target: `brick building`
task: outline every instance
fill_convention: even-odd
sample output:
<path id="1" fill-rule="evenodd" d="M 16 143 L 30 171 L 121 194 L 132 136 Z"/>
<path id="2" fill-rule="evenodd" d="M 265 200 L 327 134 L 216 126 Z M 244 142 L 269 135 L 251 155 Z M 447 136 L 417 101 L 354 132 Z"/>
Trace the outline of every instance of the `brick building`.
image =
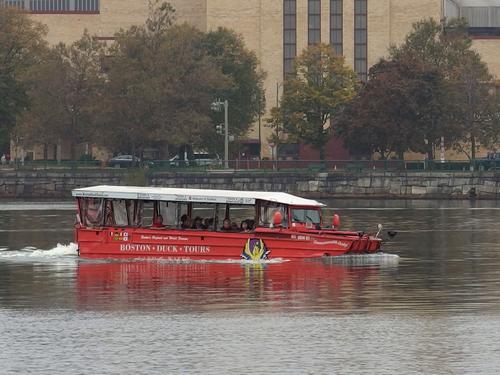
<path id="1" fill-rule="evenodd" d="M 471 24 L 471 32 L 475 39 L 474 46 L 488 64 L 492 73 L 500 78 L 500 0 L 169 0 L 177 11 L 178 22 L 187 22 L 204 31 L 222 26 L 234 29 L 243 36 L 248 47 L 255 51 L 267 76 L 265 86 L 268 107 L 274 106 L 281 92 L 284 73 L 291 69 L 293 58 L 309 44 L 318 42 L 331 43 L 335 50 L 344 55 L 348 64 L 355 69 L 361 79 L 365 79 L 369 67 L 385 56 L 390 45 L 400 43 L 416 21 L 431 17 L 439 20 L 444 17 L 465 16 Z M 111 38 L 116 31 L 144 21 L 147 14 L 148 0 L 3 0 L 8 4 L 20 7 L 31 13 L 33 18 L 47 25 L 49 29 L 48 39 L 51 43 L 70 42 L 79 38 L 85 28 L 102 39 Z M 258 141 L 260 132 L 263 155 L 270 155 L 270 150 L 267 144 L 269 129 L 256 125 L 249 135 L 249 140 Z M 331 151 L 329 157 L 341 157 Z M 307 156 L 314 157 L 314 151 Z"/>

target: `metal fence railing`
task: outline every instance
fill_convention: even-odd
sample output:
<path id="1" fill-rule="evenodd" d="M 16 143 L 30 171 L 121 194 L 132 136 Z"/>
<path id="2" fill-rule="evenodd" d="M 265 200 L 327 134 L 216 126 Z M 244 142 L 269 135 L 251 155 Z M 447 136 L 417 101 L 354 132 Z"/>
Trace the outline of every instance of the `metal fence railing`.
<path id="1" fill-rule="evenodd" d="M 409 172 L 430 171 L 453 171 L 457 172 L 478 171 L 500 171 L 500 160 L 478 159 L 472 162 L 467 160 L 443 162 L 439 161 L 391 160 L 327 160 L 323 161 L 317 160 L 232 160 L 228 161 L 228 171 L 267 172 L 328 172 L 341 171 L 346 172 L 379 171 L 405 171 Z M 109 165 L 108 163 L 96 160 L 84 161 L 49 161 L 38 161 L 12 162 L 0 164 L 0 170 L 7 170 L 11 169 L 22 170 L 73 170 L 77 169 L 88 170 L 100 170 L 104 169 L 111 170 L 124 170 L 132 168 L 142 168 L 158 172 L 194 172 L 225 171 L 224 162 L 219 160 L 199 163 L 195 161 L 186 162 L 182 161 L 148 161 L 132 164 Z"/>

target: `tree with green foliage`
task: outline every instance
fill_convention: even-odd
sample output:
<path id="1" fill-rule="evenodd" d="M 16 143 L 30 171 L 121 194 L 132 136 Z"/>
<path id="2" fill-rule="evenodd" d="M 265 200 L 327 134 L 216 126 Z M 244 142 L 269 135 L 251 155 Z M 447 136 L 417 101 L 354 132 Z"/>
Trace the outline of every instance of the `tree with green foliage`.
<path id="1" fill-rule="evenodd" d="M 259 116 L 265 113 L 265 95 L 263 87 L 264 73 L 259 67 L 259 62 L 254 52 L 247 49 L 242 37 L 231 30 L 224 28 L 219 28 L 214 31 L 210 31 L 203 36 L 203 46 L 207 53 L 213 60 L 218 69 L 225 75 L 228 82 L 226 86 L 214 92 L 214 97 L 223 100 L 228 100 L 230 107 L 229 115 L 230 133 L 237 137 L 245 135 Z M 214 124 L 223 123 L 223 113 L 212 113 L 212 120 Z M 209 139 L 215 135 L 211 127 L 206 135 Z M 217 143 L 222 145 L 222 141 Z"/>
<path id="2" fill-rule="evenodd" d="M 461 138 L 455 142 L 454 146 L 455 150 L 462 152 L 471 160 L 476 159 L 476 155 L 479 143 L 482 147 L 492 149 L 496 148 L 500 139 L 500 99 L 494 91 L 494 87 L 490 84 L 492 77 L 489 73 L 487 66 L 476 51 L 471 50 L 462 56 L 461 64 L 453 70 L 453 83 L 458 105 L 455 113 L 454 120 L 461 125 Z"/>
<path id="3" fill-rule="evenodd" d="M 274 129 L 278 126 L 282 126 L 290 139 L 299 140 L 319 150 L 321 160 L 325 160 L 325 147 L 331 136 L 333 128 L 331 122 L 335 115 L 341 111 L 347 103 L 355 97 L 359 84 L 355 73 L 349 68 L 345 66 L 343 57 L 336 54 L 331 46 L 323 44 L 309 46 L 296 60 L 293 72 L 285 78 L 284 89 L 279 111 L 273 111 L 274 115 L 268 121 L 268 126 Z"/>
<path id="4" fill-rule="evenodd" d="M 229 80 L 220 70 L 206 51 L 203 33 L 187 25 L 173 25 L 174 12 L 168 3 L 151 3 L 149 18 L 145 25 L 137 26 L 119 32 L 106 60 L 107 80 L 101 102 L 101 120 L 102 124 L 99 128 L 99 142 L 114 152 L 126 151 L 140 155 L 146 147 L 154 145 L 202 145 L 206 140 L 206 129 L 212 129 L 215 134 L 215 127 L 212 122 L 210 106 L 215 97 L 214 93 L 224 90 L 229 84 Z"/>
<path id="5" fill-rule="evenodd" d="M 28 104 L 28 99 L 25 92 L 24 77 L 28 69 L 39 62 L 39 57 L 47 47 L 44 38 L 46 34 L 46 28 L 19 11 L 5 7 L 0 7 L 0 150 L 8 147 L 10 132 L 15 123 L 16 117 Z"/>
<path id="6" fill-rule="evenodd" d="M 100 58 L 104 49 L 103 44 L 85 32 L 81 39 L 68 46 L 62 43 L 53 47 L 43 55 L 41 62 L 30 69 L 27 75 L 27 91 L 30 103 L 29 107 L 21 116 L 16 130 L 18 134 L 22 135 L 26 143 L 35 144 L 43 144 L 46 150 L 49 145 L 60 145 L 63 140 L 70 143 L 71 157 L 76 158 L 76 145 L 92 141 L 92 128 L 96 103 L 99 99 L 104 78 L 101 72 Z"/>
<path id="7" fill-rule="evenodd" d="M 426 20 L 416 23 L 402 45 L 390 47 L 390 58 L 377 64 L 370 70 L 370 79 L 339 119 L 338 132 L 353 152 L 358 147 L 365 151 L 378 152 L 383 159 L 395 153 L 401 158 L 406 150 L 426 154 L 428 159 L 433 160 L 444 136 L 445 146 L 463 150 L 472 143 L 470 156 L 474 157 L 476 138 L 484 145 L 494 143 L 498 138 L 498 108 L 496 97 L 489 95 L 487 82 L 491 79 L 485 64 L 481 62 L 480 56 L 471 48 L 472 42 L 467 33 L 467 25 L 461 20 L 452 20 L 447 23 L 439 23 L 433 20 Z"/>
<path id="8" fill-rule="evenodd" d="M 466 129 L 473 124 L 468 118 L 474 111 L 470 105 L 470 100 L 464 94 L 464 88 L 474 86 L 483 92 L 483 96 L 476 92 L 480 101 L 488 99 L 484 94 L 484 84 L 490 79 L 485 65 L 480 62 L 480 57 L 472 48 L 472 41 L 468 34 L 467 23 L 462 19 L 454 19 L 439 23 L 432 19 L 417 22 L 414 26 L 413 30 L 406 38 L 404 43 L 398 47 L 391 47 L 390 54 L 392 60 L 396 61 L 405 60 L 416 66 L 420 76 L 421 90 L 415 92 L 413 99 L 416 117 L 414 124 L 415 135 L 408 149 L 412 151 L 425 153 L 429 159 L 435 159 L 435 151 L 444 136 L 446 147 L 454 146 L 456 147 L 467 138 L 467 134 L 473 134 Z M 462 81 L 468 76 L 468 84 Z M 475 81 L 473 85 L 471 79 Z"/>
<path id="9" fill-rule="evenodd" d="M 395 153 L 401 158 L 411 142 L 411 136 L 415 119 L 411 98 L 418 83 L 416 79 L 410 79 L 411 73 L 416 71 L 414 65 L 410 66 L 401 62 L 382 60 L 370 69 L 368 82 L 362 87 L 358 94 L 335 119 L 335 134 L 341 137 L 352 155 L 360 157 L 369 157 L 377 152 L 383 161 Z"/>

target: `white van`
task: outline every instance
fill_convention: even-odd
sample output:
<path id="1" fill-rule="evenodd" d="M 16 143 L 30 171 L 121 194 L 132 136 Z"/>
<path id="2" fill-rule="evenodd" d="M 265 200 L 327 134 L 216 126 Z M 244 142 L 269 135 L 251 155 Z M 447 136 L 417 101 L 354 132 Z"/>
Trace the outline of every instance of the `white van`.
<path id="1" fill-rule="evenodd" d="M 215 154 L 212 154 L 204 152 L 194 152 L 193 155 L 193 165 L 200 166 L 215 166 L 220 165 L 222 164 L 222 160 L 220 159 L 219 155 Z"/>
<path id="2" fill-rule="evenodd" d="M 211 154 L 207 152 L 195 152 L 192 154 L 192 158 L 186 161 L 178 155 L 176 155 L 169 160 L 171 166 L 218 166 L 222 165 L 222 161 L 218 154 Z"/>

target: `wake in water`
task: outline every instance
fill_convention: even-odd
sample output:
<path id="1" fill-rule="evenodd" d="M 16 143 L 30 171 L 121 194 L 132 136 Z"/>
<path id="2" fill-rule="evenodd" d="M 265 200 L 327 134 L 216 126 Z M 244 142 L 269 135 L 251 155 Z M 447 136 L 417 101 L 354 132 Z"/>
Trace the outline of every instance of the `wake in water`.
<path id="1" fill-rule="evenodd" d="M 59 244 L 53 248 L 48 250 L 44 250 L 29 246 L 25 247 L 20 250 L 10 250 L 6 248 L 0 248 L 0 259 L 8 260 L 41 261 L 51 262 L 51 261 L 64 259 L 73 261 L 78 255 L 78 246 L 74 242 L 67 245 Z M 325 257 L 317 260 L 329 264 L 339 264 L 361 266 L 379 265 L 382 266 L 397 266 L 400 259 L 399 255 L 383 253 L 377 253 L 375 254 L 367 254 L 347 255 L 331 257 Z M 290 261 L 291 260 L 280 258 L 275 258 L 267 260 L 252 261 L 248 260 L 196 260 L 184 258 L 138 258 L 134 259 L 110 260 L 103 259 L 97 262 L 129 262 L 133 261 L 144 262 L 151 262 L 180 264 L 193 263 L 211 263 L 234 264 L 277 264 Z"/>
<path id="2" fill-rule="evenodd" d="M 77 250 L 78 248 L 77 244 L 73 243 L 68 244 L 70 245 L 57 244 L 57 246 L 49 250 L 44 250 L 29 246 L 23 248 L 19 250 L 10 250 L 6 248 L 0 248 L 0 259 L 5 258 L 10 259 L 14 258 L 37 259 L 46 259 L 66 257 L 76 257 L 78 254 Z"/>
<path id="3" fill-rule="evenodd" d="M 329 263 L 365 266 L 373 265 L 390 266 L 397 266 L 399 262 L 400 258 L 397 254 L 380 253 L 376 253 L 374 254 L 367 254 L 345 255 L 338 256 L 332 257 L 326 257 L 322 259 L 324 262 Z"/>
<path id="4" fill-rule="evenodd" d="M 290 261 L 286 259 L 280 258 L 276 258 L 264 260 L 256 260 L 234 259 L 225 259 L 213 260 L 199 259 L 177 258 L 143 258 L 139 259 L 134 259 L 138 261 L 155 262 L 169 264 L 184 264 L 188 263 L 211 264 L 258 264 L 277 264 Z"/>

